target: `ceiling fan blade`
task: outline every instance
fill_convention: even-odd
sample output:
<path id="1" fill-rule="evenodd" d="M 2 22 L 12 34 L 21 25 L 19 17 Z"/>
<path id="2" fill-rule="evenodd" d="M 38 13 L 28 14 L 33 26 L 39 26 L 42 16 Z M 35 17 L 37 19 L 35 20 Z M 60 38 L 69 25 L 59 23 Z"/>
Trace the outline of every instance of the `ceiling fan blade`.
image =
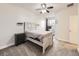
<path id="1" fill-rule="evenodd" d="M 46 10 L 48 14 L 50 11 Z"/>
<path id="2" fill-rule="evenodd" d="M 35 9 L 38 10 L 43 10 L 41 8 L 37 8 L 39 9 Z"/>
<path id="3" fill-rule="evenodd" d="M 39 13 L 42 14 L 42 12 Z"/>
<path id="4" fill-rule="evenodd" d="M 51 9 L 55 7 L 51 6 L 49 7 L 47 7 L 47 9 Z"/>
<path id="5" fill-rule="evenodd" d="M 69 7 L 70 7 L 74 5 L 74 3 L 71 3 L 66 6 Z"/>

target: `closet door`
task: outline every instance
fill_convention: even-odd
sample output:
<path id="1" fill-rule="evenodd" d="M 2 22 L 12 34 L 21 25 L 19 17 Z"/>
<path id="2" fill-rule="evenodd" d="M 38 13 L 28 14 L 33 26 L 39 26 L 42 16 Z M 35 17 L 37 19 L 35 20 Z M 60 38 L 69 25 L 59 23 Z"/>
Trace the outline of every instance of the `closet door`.
<path id="1" fill-rule="evenodd" d="M 69 40 L 72 44 L 73 43 L 77 44 L 78 42 L 78 20 L 77 16 L 70 16 L 69 23 Z"/>

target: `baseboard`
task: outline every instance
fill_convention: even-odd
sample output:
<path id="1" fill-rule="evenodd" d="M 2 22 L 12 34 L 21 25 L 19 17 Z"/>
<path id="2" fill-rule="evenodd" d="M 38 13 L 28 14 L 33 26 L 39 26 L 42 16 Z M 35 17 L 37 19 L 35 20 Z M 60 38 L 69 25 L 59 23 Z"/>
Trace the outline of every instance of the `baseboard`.
<path id="1" fill-rule="evenodd" d="M 0 45 L 0 50 L 2 50 L 3 49 L 14 45 L 14 43 L 12 43 L 7 45 L 1 46 Z"/>
<path id="2" fill-rule="evenodd" d="M 66 40 L 57 39 L 57 40 L 70 44 L 74 45 L 78 45 L 78 44 L 70 42 Z"/>

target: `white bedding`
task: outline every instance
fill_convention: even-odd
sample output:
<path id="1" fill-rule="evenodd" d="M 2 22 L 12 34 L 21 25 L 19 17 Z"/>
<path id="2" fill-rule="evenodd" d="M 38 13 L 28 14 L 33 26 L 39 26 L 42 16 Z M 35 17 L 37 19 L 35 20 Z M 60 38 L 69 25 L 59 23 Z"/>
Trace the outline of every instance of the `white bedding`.
<path id="1" fill-rule="evenodd" d="M 39 40 L 39 41 L 43 42 L 43 39 L 47 33 L 48 36 L 48 33 L 50 33 L 50 31 L 34 31 L 36 32 L 32 31 L 26 31 L 26 35 L 27 37 L 38 38 Z"/>

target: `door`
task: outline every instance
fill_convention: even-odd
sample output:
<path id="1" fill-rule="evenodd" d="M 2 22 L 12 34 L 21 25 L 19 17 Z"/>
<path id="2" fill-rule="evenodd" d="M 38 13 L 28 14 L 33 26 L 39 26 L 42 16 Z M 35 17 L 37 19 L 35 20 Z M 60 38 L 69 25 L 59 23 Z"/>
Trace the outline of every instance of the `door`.
<path id="1" fill-rule="evenodd" d="M 72 44 L 73 43 L 77 44 L 78 34 L 78 20 L 77 16 L 70 16 L 69 23 L 69 40 Z"/>

